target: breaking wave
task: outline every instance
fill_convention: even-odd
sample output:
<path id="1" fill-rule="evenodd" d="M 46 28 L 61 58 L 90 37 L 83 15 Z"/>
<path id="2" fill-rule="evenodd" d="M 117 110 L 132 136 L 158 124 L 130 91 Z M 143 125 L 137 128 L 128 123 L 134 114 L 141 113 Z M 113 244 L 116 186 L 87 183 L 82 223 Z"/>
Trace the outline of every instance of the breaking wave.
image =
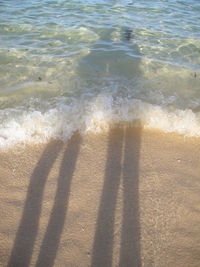
<path id="1" fill-rule="evenodd" d="M 79 131 L 83 135 L 88 132 L 99 133 L 110 130 L 108 129 L 115 125 L 119 125 L 124 123 L 137 124 L 139 121 L 143 128 L 158 129 L 166 132 L 182 134 L 186 136 L 200 136 L 200 112 L 196 113 L 190 109 L 184 110 L 150 104 L 137 99 L 125 99 L 121 97 L 114 97 L 108 94 L 102 94 L 95 97 L 88 98 L 70 99 L 63 97 L 58 98 L 55 103 L 51 108 L 47 108 L 42 111 L 30 107 L 25 111 L 23 107 L 0 110 L 0 117 L 1 124 L 0 129 L 0 148 L 7 147 L 20 143 L 27 143 L 31 142 L 38 143 L 43 143 L 53 139 L 65 141 L 70 138 L 75 131 Z"/>

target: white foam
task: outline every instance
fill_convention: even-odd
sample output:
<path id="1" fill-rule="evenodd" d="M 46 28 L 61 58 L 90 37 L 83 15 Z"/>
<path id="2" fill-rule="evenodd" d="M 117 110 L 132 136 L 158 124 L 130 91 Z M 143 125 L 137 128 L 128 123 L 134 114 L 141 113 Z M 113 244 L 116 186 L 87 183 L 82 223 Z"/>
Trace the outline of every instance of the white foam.
<path id="1" fill-rule="evenodd" d="M 52 139 L 59 139 L 64 141 L 71 137 L 74 132 L 78 131 L 82 134 L 89 132 L 97 133 L 108 130 L 111 125 L 126 122 L 132 123 L 139 120 L 141 125 L 147 128 L 159 129 L 165 132 L 174 132 L 188 136 L 200 136 L 200 114 L 195 113 L 191 110 L 184 110 L 176 109 L 172 110 L 156 105 L 149 104 L 136 99 L 126 99 L 118 97 L 114 97 L 110 95 L 103 94 L 95 97 L 88 97 L 77 99 L 71 99 L 70 101 L 63 97 L 57 100 L 55 106 L 43 112 L 39 110 L 30 109 L 24 112 L 23 107 L 17 109 L 1 110 L 0 115 L 1 124 L 0 127 L 0 148 L 9 147 L 16 144 L 29 142 L 42 143 Z"/>

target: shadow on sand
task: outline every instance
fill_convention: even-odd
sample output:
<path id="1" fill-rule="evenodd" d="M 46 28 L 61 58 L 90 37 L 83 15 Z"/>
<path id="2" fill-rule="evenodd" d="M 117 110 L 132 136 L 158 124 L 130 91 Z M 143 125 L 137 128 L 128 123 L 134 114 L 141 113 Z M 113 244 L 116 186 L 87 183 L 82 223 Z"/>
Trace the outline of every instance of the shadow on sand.
<path id="1" fill-rule="evenodd" d="M 58 155 L 62 148 L 62 144 L 56 145 L 48 145 L 44 151 L 31 177 L 21 221 L 17 232 L 15 241 L 12 250 L 8 265 L 8 267 L 28 267 L 31 261 L 34 245 L 38 230 L 45 185 L 46 182 L 51 169 Z M 53 266 L 56 255 L 66 216 L 71 182 L 79 150 L 81 140 L 80 136 L 73 136 L 68 143 L 68 145 L 64 154 L 59 173 L 57 188 L 54 204 L 49 221 L 36 266 Z"/>
<path id="2" fill-rule="evenodd" d="M 50 217 L 46 232 L 44 238 L 40 251 L 36 265 L 37 267 L 41 266 L 47 266 L 49 267 L 54 266 L 54 263 L 59 245 L 60 240 L 66 217 L 70 192 L 70 187 L 79 151 L 81 140 L 80 135 L 76 136 L 73 136 L 69 142 L 63 157 L 58 179 L 57 188 L 54 204 Z"/>
<path id="3" fill-rule="evenodd" d="M 139 213 L 138 185 L 139 183 L 139 170 L 140 138 L 141 132 L 140 128 L 128 128 L 122 129 L 119 132 L 111 131 L 109 141 L 107 156 L 107 162 L 104 181 L 103 190 L 100 203 L 93 246 L 92 262 L 91 267 L 112 267 L 114 232 L 115 209 L 116 210 L 117 197 L 119 189 L 120 181 L 122 178 L 123 194 L 123 212 L 121 236 L 120 253 L 119 266 L 124 267 L 137 267 L 141 266 L 140 251 L 140 236 Z"/>
<path id="4" fill-rule="evenodd" d="M 97 219 L 93 247 L 91 267 L 111 267 L 113 258 L 114 236 L 114 230 L 116 207 L 120 182 L 123 189 L 123 209 L 121 231 L 120 253 L 119 266 L 124 267 L 134 266 L 132 267 L 141 266 L 140 251 L 139 200 L 138 193 L 140 142 L 141 128 L 123 128 L 110 131 L 104 182 Z M 8 267 L 26 267 L 30 266 L 34 245 L 38 231 L 40 217 L 44 190 L 48 175 L 56 159 L 62 148 L 61 144 L 54 146 L 47 146 L 31 177 L 23 213 L 11 254 Z M 52 210 L 36 264 L 37 267 L 44 266 L 52 267 L 54 264 L 67 214 L 71 183 L 81 143 L 81 138 L 78 134 L 71 138 L 63 155 L 58 177 L 56 193 Z"/>

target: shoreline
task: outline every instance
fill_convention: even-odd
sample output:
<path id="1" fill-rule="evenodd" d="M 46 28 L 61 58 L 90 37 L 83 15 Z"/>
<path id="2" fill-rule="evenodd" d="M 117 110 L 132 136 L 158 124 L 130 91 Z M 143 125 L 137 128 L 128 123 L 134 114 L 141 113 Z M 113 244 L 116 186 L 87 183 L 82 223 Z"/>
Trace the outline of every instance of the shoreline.
<path id="1" fill-rule="evenodd" d="M 199 236 L 200 226 L 200 187 L 199 183 L 200 165 L 200 138 L 183 136 L 138 128 L 124 126 L 123 128 L 116 128 L 107 133 L 99 134 L 89 134 L 83 137 L 76 134 L 66 143 L 54 141 L 48 144 L 34 145 L 27 145 L 23 148 L 14 147 L 0 153 L 0 194 L 1 198 L 0 207 L 2 213 L 0 223 L 0 237 L 2 241 L 0 247 L 0 265 L 5 266 L 48 266 L 157 266 L 200 266 L 200 240 Z"/>

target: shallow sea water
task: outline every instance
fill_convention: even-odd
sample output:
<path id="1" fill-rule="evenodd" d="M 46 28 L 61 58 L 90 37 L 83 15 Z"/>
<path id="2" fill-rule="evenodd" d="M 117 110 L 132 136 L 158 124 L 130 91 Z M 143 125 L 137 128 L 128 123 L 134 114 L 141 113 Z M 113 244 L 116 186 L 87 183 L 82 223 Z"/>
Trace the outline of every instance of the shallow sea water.
<path id="1" fill-rule="evenodd" d="M 51 138 L 66 140 L 77 130 L 83 133 L 90 131 L 99 132 L 107 130 L 111 125 L 126 122 L 133 123 L 139 120 L 141 124 L 148 128 L 155 128 L 168 132 L 175 132 L 190 136 L 200 136 L 200 2 L 189 0 L 176 1 L 172 0 L 160 1 L 114 1 L 92 0 L 84 1 L 48 0 L 40 1 L 32 0 L 24 2 L 18 0 L 4 1 L 0 2 L 0 147 L 8 146 L 21 142 L 45 142 Z"/>

